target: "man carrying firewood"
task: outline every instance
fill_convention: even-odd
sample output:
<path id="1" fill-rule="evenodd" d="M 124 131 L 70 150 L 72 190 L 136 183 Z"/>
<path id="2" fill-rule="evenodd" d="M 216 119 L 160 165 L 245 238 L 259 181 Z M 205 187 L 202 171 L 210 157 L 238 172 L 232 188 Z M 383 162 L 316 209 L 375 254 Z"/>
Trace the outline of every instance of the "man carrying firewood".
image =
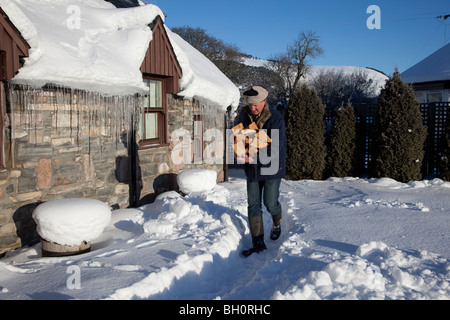
<path id="1" fill-rule="evenodd" d="M 273 224 L 270 234 L 272 240 L 278 239 L 281 232 L 281 225 L 282 209 L 279 201 L 280 183 L 286 172 L 286 135 L 284 119 L 278 111 L 270 107 L 267 101 L 268 91 L 260 86 L 253 86 L 243 93 L 247 103 L 238 116 L 238 125 L 233 129 L 236 139 L 235 149 L 237 160 L 243 162 L 247 180 L 248 218 L 253 247 L 241 253 L 247 257 L 254 253 L 260 252 L 266 249 L 264 238 L 264 229 L 262 213 L 262 201 L 272 217 Z M 239 141 L 240 134 L 245 136 Z"/>

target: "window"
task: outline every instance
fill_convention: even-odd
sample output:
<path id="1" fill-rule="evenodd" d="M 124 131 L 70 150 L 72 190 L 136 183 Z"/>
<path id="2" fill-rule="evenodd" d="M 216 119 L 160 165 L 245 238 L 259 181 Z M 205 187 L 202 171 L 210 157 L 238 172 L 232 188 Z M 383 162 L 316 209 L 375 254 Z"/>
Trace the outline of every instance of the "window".
<path id="1" fill-rule="evenodd" d="M 426 93 L 424 92 L 415 92 L 416 100 L 420 103 L 426 103 Z"/>
<path id="2" fill-rule="evenodd" d="M 4 167 L 3 151 L 4 151 L 3 131 L 3 121 L 4 101 L 4 82 L 0 80 L 0 169 L 3 169 Z"/>
<path id="3" fill-rule="evenodd" d="M 158 146 L 166 143 L 166 111 L 164 89 L 164 82 L 157 79 L 152 79 L 144 79 L 145 84 L 151 89 L 149 93 L 142 101 L 141 110 L 141 116 L 138 131 L 141 146 Z"/>
<path id="4" fill-rule="evenodd" d="M 442 102 L 442 92 L 430 92 L 432 93 L 428 93 L 428 101 L 429 103 L 436 102 Z"/>

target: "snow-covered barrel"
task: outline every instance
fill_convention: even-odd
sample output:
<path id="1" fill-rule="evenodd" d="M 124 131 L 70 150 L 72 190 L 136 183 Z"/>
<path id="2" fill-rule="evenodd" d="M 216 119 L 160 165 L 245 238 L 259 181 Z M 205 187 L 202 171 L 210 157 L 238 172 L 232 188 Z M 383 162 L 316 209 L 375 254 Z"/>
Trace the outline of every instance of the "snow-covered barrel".
<path id="1" fill-rule="evenodd" d="M 111 209 L 104 203 L 98 200 L 77 198 L 75 199 L 65 199 L 49 201 L 38 206 L 33 213 L 33 218 L 37 225 L 37 231 L 42 240 L 42 256 L 63 256 L 79 254 L 90 251 L 91 241 L 95 240 L 102 234 L 104 229 L 111 222 Z"/>
<path id="2" fill-rule="evenodd" d="M 177 175 L 177 182 L 181 192 L 185 194 L 208 191 L 213 189 L 216 185 L 217 181 L 217 172 L 213 170 L 203 169 L 192 169 L 183 171 Z"/>
<path id="3" fill-rule="evenodd" d="M 57 243 L 51 242 L 41 238 L 41 249 L 43 257 L 53 257 L 68 256 L 81 254 L 85 253 L 90 252 L 91 248 L 91 242 L 84 241 L 78 245 L 71 245 L 73 246 L 65 245 L 61 245 Z"/>

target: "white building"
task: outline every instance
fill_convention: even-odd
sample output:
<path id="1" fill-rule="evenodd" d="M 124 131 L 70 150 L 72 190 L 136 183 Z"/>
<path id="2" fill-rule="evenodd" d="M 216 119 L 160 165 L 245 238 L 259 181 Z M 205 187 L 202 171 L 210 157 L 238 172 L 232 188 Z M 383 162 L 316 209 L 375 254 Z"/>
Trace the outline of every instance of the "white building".
<path id="1" fill-rule="evenodd" d="M 449 43 L 429 56 L 407 70 L 401 74 L 402 79 L 407 83 L 412 85 L 416 94 L 417 100 L 421 103 L 444 102 L 450 102 L 450 43 Z"/>

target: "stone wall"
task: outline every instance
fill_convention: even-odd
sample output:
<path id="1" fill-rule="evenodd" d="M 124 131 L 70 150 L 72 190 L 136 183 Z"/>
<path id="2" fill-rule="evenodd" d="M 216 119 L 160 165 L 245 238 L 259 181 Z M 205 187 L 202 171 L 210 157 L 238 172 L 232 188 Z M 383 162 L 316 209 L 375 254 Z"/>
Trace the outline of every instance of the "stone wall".
<path id="1" fill-rule="evenodd" d="M 79 93 L 55 90 L 46 91 L 25 89 L 26 92 L 15 91 L 11 95 L 10 111 L 4 114 L 6 119 L 4 149 L 5 147 L 5 170 L 0 171 L 0 256 L 6 252 L 24 245 L 30 245 L 40 241 L 31 215 L 34 208 L 43 202 L 64 198 L 94 198 L 105 202 L 112 208 L 125 208 L 129 206 L 132 187 L 129 177 L 123 178 L 123 168 L 120 160 L 130 159 L 130 151 L 122 132 L 128 132 L 131 124 L 130 110 L 134 108 L 135 98 L 120 100 L 112 98 L 104 99 L 98 96 L 83 96 Z M 137 165 L 142 174 L 142 189 L 140 193 L 140 204 L 150 203 L 157 194 L 169 190 L 177 189 L 176 174 L 182 170 L 193 168 L 210 168 L 218 171 L 219 180 L 223 180 L 223 164 L 206 165 L 202 163 L 194 164 L 174 164 L 171 160 L 171 153 L 180 141 L 171 139 L 171 132 L 183 128 L 193 133 L 194 117 L 209 109 L 195 101 L 188 101 L 168 94 L 168 139 L 167 144 L 157 147 L 138 150 L 139 160 Z M 212 112 L 208 116 L 208 125 L 223 129 L 223 114 Z"/>

